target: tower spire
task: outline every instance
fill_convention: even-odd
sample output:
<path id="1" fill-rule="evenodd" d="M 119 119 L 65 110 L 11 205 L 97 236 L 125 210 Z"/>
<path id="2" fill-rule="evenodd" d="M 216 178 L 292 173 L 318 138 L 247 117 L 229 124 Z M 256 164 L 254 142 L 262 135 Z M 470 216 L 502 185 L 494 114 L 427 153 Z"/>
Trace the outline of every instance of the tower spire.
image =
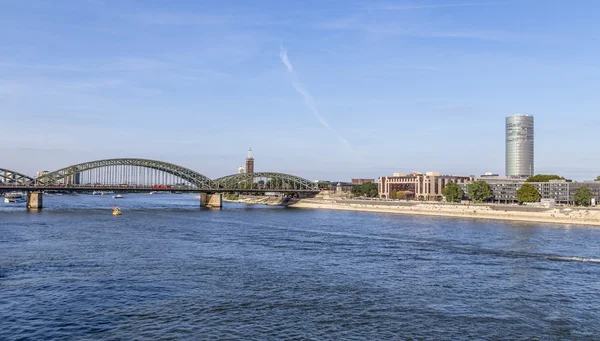
<path id="1" fill-rule="evenodd" d="M 248 155 L 247 158 L 249 159 L 253 158 L 252 155 L 252 148 L 250 147 L 248 151 Z"/>

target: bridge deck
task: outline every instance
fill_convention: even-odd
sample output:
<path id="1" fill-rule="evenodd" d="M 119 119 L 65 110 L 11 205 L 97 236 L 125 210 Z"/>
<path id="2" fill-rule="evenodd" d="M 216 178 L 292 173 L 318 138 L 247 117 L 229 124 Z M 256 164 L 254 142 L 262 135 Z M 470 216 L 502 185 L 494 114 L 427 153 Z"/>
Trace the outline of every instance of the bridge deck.
<path id="1" fill-rule="evenodd" d="M 158 188 L 150 186 L 124 186 L 120 185 L 110 186 L 87 186 L 65 185 L 51 185 L 33 186 L 13 184 L 0 185 L 0 192 L 23 191 L 57 191 L 78 192 L 109 191 L 135 193 L 149 192 L 153 191 L 162 192 L 206 193 L 226 193 L 230 192 L 243 193 L 265 193 L 269 192 L 284 193 L 318 193 L 318 190 L 294 189 L 239 189 L 231 188 L 207 189 L 180 187 L 162 188 Z"/>

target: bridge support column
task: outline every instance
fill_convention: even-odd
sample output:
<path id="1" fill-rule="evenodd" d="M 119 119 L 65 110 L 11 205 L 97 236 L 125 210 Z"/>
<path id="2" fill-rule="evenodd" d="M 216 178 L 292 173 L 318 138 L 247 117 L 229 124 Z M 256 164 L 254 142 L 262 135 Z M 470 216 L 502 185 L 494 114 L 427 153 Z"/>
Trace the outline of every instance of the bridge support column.
<path id="1" fill-rule="evenodd" d="M 30 209 L 42 209 L 43 205 L 43 193 L 40 191 L 29 191 L 31 192 L 27 192 L 27 208 Z"/>
<path id="2" fill-rule="evenodd" d="M 205 193 L 201 193 L 200 196 L 200 207 L 217 208 L 221 208 L 222 206 L 222 195 L 221 193 L 211 194 Z"/>

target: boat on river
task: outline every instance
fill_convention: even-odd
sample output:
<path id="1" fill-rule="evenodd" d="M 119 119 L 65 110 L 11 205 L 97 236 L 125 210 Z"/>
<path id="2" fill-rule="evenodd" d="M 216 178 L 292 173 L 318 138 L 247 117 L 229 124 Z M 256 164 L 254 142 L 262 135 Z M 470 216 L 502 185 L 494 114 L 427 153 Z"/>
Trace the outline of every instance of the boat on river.
<path id="1" fill-rule="evenodd" d="M 119 199 L 124 198 L 123 195 L 119 194 L 118 194 L 114 196 L 113 195 L 113 199 Z"/>
<path id="2" fill-rule="evenodd" d="M 25 200 L 23 193 L 19 192 L 11 192 L 5 194 L 4 202 L 7 203 L 11 203 L 24 202 Z"/>
<path id="3" fill-rule="evenodd" d="M 113 207 L 112 212 L 113 215 L 121 215 L 122 213 L 121 209 L 119 208 L 121 207 Z"/>

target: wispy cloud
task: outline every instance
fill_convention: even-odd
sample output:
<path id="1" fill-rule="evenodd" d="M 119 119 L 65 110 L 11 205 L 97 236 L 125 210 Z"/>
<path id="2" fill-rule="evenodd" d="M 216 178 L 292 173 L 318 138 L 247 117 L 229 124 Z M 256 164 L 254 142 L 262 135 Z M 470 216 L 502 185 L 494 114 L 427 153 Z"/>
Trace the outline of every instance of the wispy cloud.
<path id="1" fill-rule="evenodd" d="M 289 59 L 286 49 L 282 46 L 280 49 L 280 57 L 282 62 L 285 66 L 287 70 L 292 77 L 292 85 L 297 92 L 303 96 L 305 104 L 312 112 L 318 120 L 321 125 L 335 134 L 339 141 L 343 143 L 348 150 L 357 155 L 357 153 L 348 141 L 342 136 L 333 128 L 330 126 L 320 113 L 317 107 L 314 99 L 312 95 L 305 89 L 303 85 L 299 80 Z"/>

